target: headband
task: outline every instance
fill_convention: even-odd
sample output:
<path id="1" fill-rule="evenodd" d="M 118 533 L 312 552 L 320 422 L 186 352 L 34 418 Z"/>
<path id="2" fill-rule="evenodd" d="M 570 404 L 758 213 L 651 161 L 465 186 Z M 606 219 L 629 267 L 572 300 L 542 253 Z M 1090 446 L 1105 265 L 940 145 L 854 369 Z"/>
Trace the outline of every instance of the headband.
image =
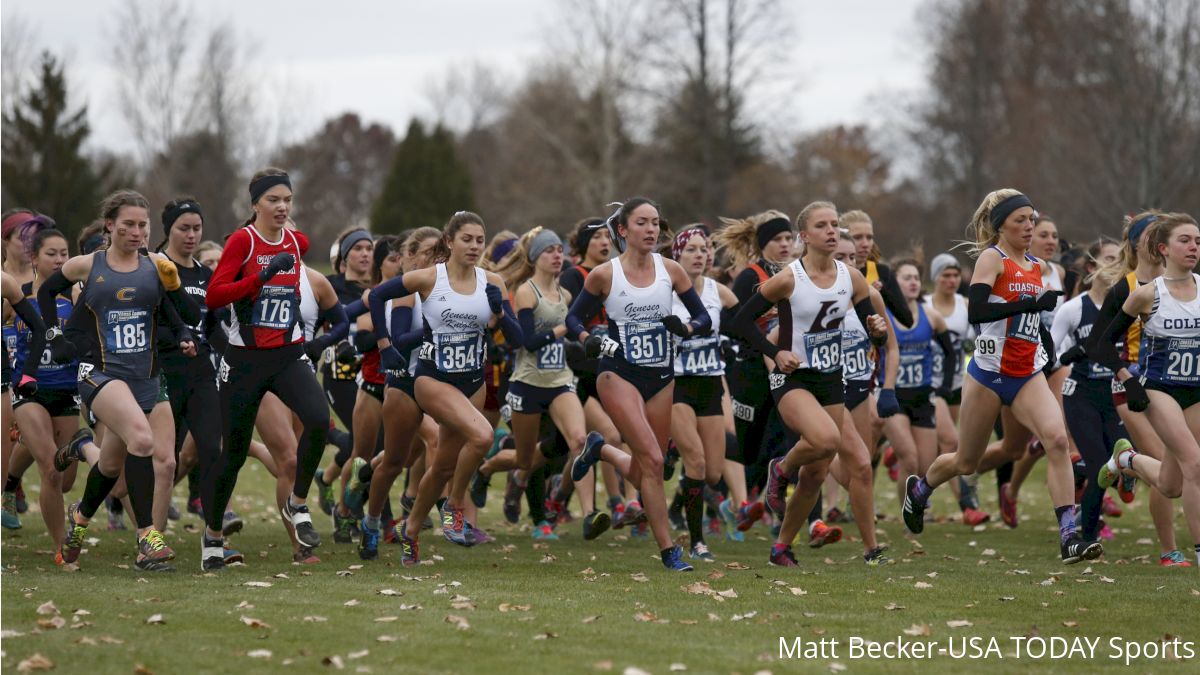
<path id="1" fill-rule="evenodd" d="M 1132 223 L 1128 235 L 1128 239 L 1130 243 L 1136 246 L 1137 241 L 1148 227 L 1158 219 L 1158 214 L 1150 214 Z"/>
<path id="2" fill-rule="evenodd" d="M 169 236 L 169 233 L 175 221 L 182 215 L 186 213 L 194 213 L 198 215 L 203 219 L 203 216 L 199 204 L 191 200 L 185 200 L 172 206 L 168 206 L 162 213 L 162 219 L 164 231 L 164 235 Z"/>
<path id="3" fill-rule="evenodd" d="M 574 251 L 582 257 L 586 257 L 587 248 L 589 247 L 591 238 L 605 225 L 604 220 L 597 220 L 583 227 L 577 234 L 574 243 Z"/>
<path id="4" fill-rule="evenodd" d="M 498 263 L 514 249 L 518 243 L 518 239 L 514 238 L 498 243 L 494 248 L 491 255 L 491 259 L 493 263 Z"/>
<path id="5" fill-rule="evenodd" d="M 672 246 L 672 258 L 677 260 L 687 245 L 691 238 L 695 236 L 702 236 L 707 237 L 707 232 L 701 227 L 696 226 L 688 228 L 682 231 L 675 236 Z"/>
<path id="6" fill-rule="evenodd" d="M 543 229 L 536 235 L 532 239 L 529 246 L 528 258 L 531 263 L 535 262 L 545 250 L 554 246 L 562 246 L 562 240 L 553 230 Z"/>
<path id="7" fill-rule="evenodd" d="M 1016 194 L 1005 199 L 998 203 L 991 209 L 989 218 L 993 228 L 998 229 L 1005 221 L 1010 214 L 1019 208 L 1027 206 L 1033 208 L 1032 203 L 1026 195 L 1022 194 Z"/>
<path id="8" fill-rule="evenodd" d="M 791 223 L 787 218 L 777 217 L 767 221 L 759 226 L 756 231 L 756 238 L 759 250 L 763 250 L 768 243 L 780 233 L 791 231 Z"/>
<path id="9" fill-rule="evenodd" d="M 273 187 L 279 185 L 284 185 L 291 189 L 292 185 L 289 177 L 285 174 L 275 174 L 261 177 L 251 182 L 249 186 L 249 191 L 252 205 L 257 203 L 263 194 Z"/>
<path id="10" fill-rule="evenodd" d="M 2 227 L 3 237 L 7 238 L 15 229 L 24 224 L 29 220 L 38 217 L 36 213 L 27 210 L 23 210 L 12 214 L 3 220 Z"/>
<path id="11" fill-rule="evenodd" d="M 344 261 L 350 252 L 356 244 L 362 241 L 373 241 L 372 236 L 367 232 L 363 230 L 356 230 L 346 235 L 341 242 L 339 250 L 339 259 Z"/>

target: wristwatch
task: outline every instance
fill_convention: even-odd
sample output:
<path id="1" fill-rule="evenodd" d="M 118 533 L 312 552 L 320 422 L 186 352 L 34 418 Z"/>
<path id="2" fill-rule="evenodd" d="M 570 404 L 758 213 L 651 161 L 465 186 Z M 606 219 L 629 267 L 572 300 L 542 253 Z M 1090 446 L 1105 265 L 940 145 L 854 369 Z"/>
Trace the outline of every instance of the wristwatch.
<path id="1" fill-rule="evenodd" d="M 45 340 L 49 342 L 54 340 L 61 336 L 62 336 L 63 332 L 59 326 L 54 326 L 46 330 L 45 336 Z"/>

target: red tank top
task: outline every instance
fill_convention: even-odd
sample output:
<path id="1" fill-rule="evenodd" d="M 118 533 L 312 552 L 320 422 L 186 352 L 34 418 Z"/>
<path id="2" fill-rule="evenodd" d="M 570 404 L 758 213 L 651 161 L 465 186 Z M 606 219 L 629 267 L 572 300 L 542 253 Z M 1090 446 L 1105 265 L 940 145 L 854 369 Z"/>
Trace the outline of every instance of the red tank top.
<path id="1" fill-rule="evenodd" d="M 269 242 L 251 226 L 247 226 L 231 235 L 211 285 L 218 287 L 221 268 L 231 264 L 236 266 L 235 280 L 253 278 L 266 268 L 275 255 L 286 252 L 296 257 L 298 263 L 290 269 L 278 273 L 253 294 L 233 301 L 232 324 L 230 335 L 230 344 L 257 349 L 270 349 L 301 343 L 304 338 L 300 318 L 300 276 L 302 271 L 300 246 L 296 237 L 290 230 L 282 230 L 279 241 Z"/>

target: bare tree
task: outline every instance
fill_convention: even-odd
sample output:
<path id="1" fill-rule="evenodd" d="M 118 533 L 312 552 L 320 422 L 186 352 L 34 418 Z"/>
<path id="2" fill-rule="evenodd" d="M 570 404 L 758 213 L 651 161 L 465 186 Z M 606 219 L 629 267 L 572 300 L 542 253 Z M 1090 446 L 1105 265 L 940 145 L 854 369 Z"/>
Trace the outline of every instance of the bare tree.
<path id="1" fill-rule="evenodd" d="M 27 19 L 14 11 L 6 11 L 0 26 L 0 95 L 3 99 L 2 107 L 5 114 L 9 113 L 21 94 L 22 89 L 36 73 L 37 57 L 40 51 L 35 30 Z"/>
<path id="2" fill-rule="evenodd" d="M 440 76 L 429 79 L 424 86 L 424 93 L 433 110 L 435 122 L 462 134 L 477 132 L 492 124 L 502 114 L 508 93 L 500 72 L 494 67 L 479 61 L 452 65 Z"/>

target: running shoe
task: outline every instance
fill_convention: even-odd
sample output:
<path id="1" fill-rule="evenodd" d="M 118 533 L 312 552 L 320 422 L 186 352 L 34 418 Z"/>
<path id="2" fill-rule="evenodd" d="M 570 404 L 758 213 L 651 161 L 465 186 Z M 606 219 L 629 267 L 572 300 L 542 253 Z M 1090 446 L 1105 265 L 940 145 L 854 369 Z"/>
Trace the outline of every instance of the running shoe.
<path id="1" fill-rule="evenodd" d="M 648 539 L 650 535 L 649 530 L 648 522 L 641 522 L 630 526 L 630 537 L 636 539 Z"/>
<path id="2" fill-rule="evenodd" d="M 389 522 L 382 530 L 383 542 L 386 544 L 399 544 L 399 537 L 395 520 Z"/>
<path id="3" fill-rule="evenodd" d="M 1098 532 L 1098 539 L 1105 541 L 1110 541 L 1115 538 L 1115 534 L 1111 527 L 1107 523 L 1103 523 Z"/>
<path id="4" fill-rule="evenodd" d="M 160 532 L 152 527 L 144 537 L 140 538 L 138 542 L 139 550 L 135 565 L 139 569 L 145 571 L 171 572 L 176 569 L 168 563 L 175 558 L 175 553 L 165 542 Z"/>
<path id="5" fill-rule="evenodd" d="M 990 514 L 975 508 L 969 507 L 963 509 L 962 514 L 962 520 L 963 524 L 971 527 L 988 522 L 990 519 Z"/>
<path id="6" fill-rule="evenodd" d="M 737 525 L 737 516 L 734 511 L 731 499 L 727 498 L 721 502 L 718 508 L 718 513 L 721 519 L 725 524 L 727 529 L 734 529 Z"/>
<path id="7" fill-rule="evenodd" d="M 1120 479 L 1117 484 L 1118 494 L 1122 502 L 1127 504 L 1132 502 L 1135 498 L 1137 480 L 1135 476 L 1122 473 Z"/>
<path id="8" fill-rule="evenodd" d="M 1100 467 L 1097 479 L 1100 488 L 1106 490 L 1118 482 L 1121 471 L 1119 467 L 1121 466 L 1120 457 L 1126 452 L 1137 453 L 1132 448 L 1131 443 L 1125 439 L 1120 439 L 1114 444 L 1112 458 L 1112 463 L 1116 464 L 1118 468 L 1116 471 L 1110 469 L 1107 462 Z"/>
<path id="9" fill-rule="evenodd" d="M 182 515 L 175 505 L 173 501 L 168 505 L 168 512 L 167 514 L 168 520 L 175 521 L 180 520 Z"/>
<path id="10" fill-rule="evenodd" d="M 661 553 L 663 565 L 669 570 L 681 572 L 693 571 L 694 567 L 683 559 L 683 551 L 681 547 L 677 545 Z"/>
<path id="11" fill-rule="evenodd" d="M 485 478 L 478 468 L 472 477 L 470 484 L 470 497 L 476 508 L 484 508 L 487 500 L 487 491 L 489 486 L 490 476 Z"/>
<path id="12" fill-rule="evenodd" d="M 74 516 L 79 510 L 81 503 L 77 501 L 69 506 L 66 515 L 66 534 L 62 549 L 64 563 L 75 563 L 79 557 L 87 530 L 87 525 L 78 525 Z"/>
<path id="13" fill-rule="evenodd" d="M 443 536 L 452 543 L 466 547 L 471 547 L 475 543 L 470 536 L 469 528 L 462 510 L 446 504 L 441 510 L 441 519 Z"/>
<path id="14" fill-rule="evenodd" d="M 916 498 L 913 494 L 919 479 L 916 475 L 911 475 L 906 479 L 905 494 L 902 509 L 903 520 L 909 531 L 915 534 L 919 534 L 923 531 L 924 521 L 925 504 Z"/>
<path id="15" fill-rule="evenodd" d="M 1109 495 L 1105 494 L 1102 501 L 1102 514 L 1106 517 L 1118 518 L 1123 515 L 1123 511 Z"/>
<path id="16" fill-rule="evenodd" d="M 715 562 L 715 558 L 707 546 L 704 542 L 697 542 L 690 547 L 689 558 L 701 560 L 705 562 Z"/>
<path id="17" fill-rule="evenodd" d="M 242 520 L 236 513 L 231 510 L 227 510 L 223 516 L 222 531 L 224 536 L 228 537 L 238 532 L 243 528 L 244 524 Z"/>
<path id="18" fill-rule="evenodd" d="M 127 529 L 124 514 L 122 502 L 118 499 L 109 496 L 105 498 L 105 504 L 108 516 L 107 530 L 111 531 L 123 531 Z"/>
<path id="19" fill-rule="evenodd" d="M 240 565 L 244 563 L 244 555 L 239 551 L 225 546 L 223 549 L 223 558 L 225 565 Z"/>
<path id="20" fill-rule="evenodd" d="M 307 504 L 297 505 L 292 505 L 289 498 L 280 512 L 284 519 L 292 524 L 297 542 L 314 549 L 320 545 L 320 537 L 312 523 L 311 517 Z"/>
<path id="21" fill-rule="evenodd" d="M 403 518 L 407 519 L 408 515 L 411 511 L 416 499 L 403 493 L 400 500 L 402 505 Z M 433 526 L 432 518 L 427 515 L 422 524 L 422 530 L 431 530 Z"/>
<path id="22" fill-rule="evenodd" d="M 748 531 L 755 523 L 761 519 L 765 509 L 764 505 L 760 502 L 744 503 L 738 510 L 736 518 L 736 530 L 743 532 Z"/>
<path id="23" fill-rule="evenodd" d="M 612 529 L 621 529 L 625 527 L 627 523 L 624 519 L 625 504 L 621 502 L 617 502 L 609 506 L 612 512 L 611 520 L 612 520 Z"/>
<path id="24" fill-rule="evenodd" d="M 293 553 L 293 564 L 310 565 L 319 564 L 321 561 L 319 557 L 315 555 L 311 547 L 300 545 L 297 550 Z"/>
<path id="25" fill-rule="evenodd" d="M 360 559 L 365 560 L 373 560 L 378 558 L 378 549 L 381 532 L 380 528 L 373 528 L 369 526 L 365 517 L 361 521 L 360 528 L 361 534 L 359 542 L 358 551 Z"/>
<path id="26" fill-rule="evenodd" d="M 798 563 L 790 545 L 777 550 L 773 546 L 769 559 L 769 564 L 773 566 L 784 567 L 798 567 Z"/>
<path id="27" fill-rule="evenodd" d="M 611 524 L 611 519 L 608 513 L 601 511 L 593 511 L 585 517 L 583 524 L 583 538 L 588 541 L 596 539 L 598 536 L 610 528 Z"/>
<path id="28" fill-rule="evenodd" d="M 1078 534 L 1074 534 L 1067 541 L 1061 544 L 1061 559 L 1064 564 L 1074 564 L 1084 560 L 1093 560 L 1100 557 L 1103 553 L 1103 546 L 1098 542 L 1086 542 Z"/>
<path id="29" fill-rule="evenodd" d="M 872 567 L 889 565 L 894 561 L 885 554 L 886 547 L 878 546 L 865 553 L 863 557 L 866 565 Z"/>
<path id="30" fill-rule="evenodd" d="M 188 512 L 199 516 L 203 519 L 203 511 L 200 497 L 190 498 L 186 507 Z"/>
<path id="31" fill-rule="evenodd" d="M 484 530 L 474 525 L 467 523 L 470 528 L 470 535 L 473 541 L 473 545 L 481 545 L 491 543 L 495 541 L 494 537 Z"/>
<path id="32" fill-rule="evenodd" d="M 349 515 L 344 516 L 339 513 L 335 507 L 333 518 L 335 527 L 333 537 L 335 543 L 344 544 L 352 543 L 354 538 L 354 526 L 355 519 Z"/>
<path id="33" fill-rule="evenodd" d="M 882 458 L 882 462 L 887 469 L 889 478 L 894 482 L 898 481 L 899 475 L 898 458 L 892 446 L 889 444 L 884 450 Z"/>
<path id="34" fill-rule="evenodd" d="M 831 507 L 826 513 L 824 520 L 831 523 L 847 523 L 852 522 L 852 519 L 848 513 L 843 512 L 838 506 Z"/>
<path id="35" fill-rule="evenodd" d="M 22 529 L 22 524 L 16 509 L 16 498 L 14 492 L 3 492 L 2 526 L 7 529 L 13 530 Z"/>
<path id="36" fill-rule="evenodd" d="M 85 427 L 76 432 L 66 444 L 56 450 L 53 460 L 54 468 L 60 472 L 66 471 L 73 462 L 84 461 L 82 450 L 82 445 L 93 440 L 93 433 Z"/>
<path id="37" fill-rule="evenodd" d="M 522 483 L 517 479 L 515 471 L 509 471 L 507 474 L 503 505 L 503 513 L 506 520 L 511 524 L 516 524 L 520 521 L 521 509 L 521 499 L 527 485 Z"/>
<path id="38" fill-rule="evenodd" d="M 1160 555 L 1159 565 L 1163 567 L 1192 567 L 1192 563 L 1186 559 L 1183 553 L 1178 550 L 1174 550 Z"/>
<path id="39" fill-rule="evenodd" d="M 547 520 L 542 520 L 535 525 L 532 531 L 532 538 L 535 540 L 558 540 L 559 538 Z"/>
<path id="40" fill-rule="evenodd" d="M 744 532 L 734 529 L 727 529 L 724 534 L 727 541 L 741 543 L 745 541 L 745 537 Z"/>
<path id="41" fill-rule="evenodd" d="M 18 483 L 15 493 L 15 507 L 18 514 L 25 514 L 28 510 L 28 504 L 25 493 L 23 489 L 23 484 Z"/>
<path id="42" fill-rule="evenodd" d="M 584 448 L 573 462 L 571 470 L 573 481 L 582 481 L 594 464 L 599 461 L 604 443 L 604 438 L 600 433 L 593 431 L 586 438 Z"/>
<path id="43" fill-rule="evenodd" d="M 1019 525 L 1017 506 L 1017 500 L 1009 496 L 1011 483 L 1005 483 L 998 489 L 998 495 L 1000 506 L 1002 520 L 1004 524 L 1010 528 L 1015 528 Z"/>
<path id="44" fill-rule="evenodd" d="M 353 512 L 361 510 L 370 486 L 369 481 L 363 481 L 360 477 L 360 470 L 369 465 L 367 461 L 359 456 L 352 460 L 350 478 L 347 484 L 343 497 L 344 504 Z"/>
<path id="45" fill-rule="evenodd" d="M 637 525 L 647 522 L 647 517 L 638 500 L 632 500 L 626 504 L 621 516 L 622 526 L 630 526 Z"/>
<path id="46" fill-rule="evenodd" d="M 545 515 L 545 521 L 552 526 L 557 523 L 562 512 L 567 509 L 564 502 L 553 497 L 554 496 L 548 496 L 543 503 Z"/>
<path id="47" fill-rule="evenodd" d="M 831 527 L 826 525 L 823 521 L 818 520 L 813 522 L 809 529 L 810 533 L 809 544 L 810 548 L 820 548 L 828 544 L 832 544 L 841 540 L 843 532 L 840 527 L 835 526 Z"/>
<path id="48" fill-rule="evenodd" d="M 335 502 L 334 488 L 332 484 L 325 482 L 324 475 L 324 468 L 316 470 L 315 476 L 315 480 L 318 491 L 319 506 L 326 515 L 332 515 Z"/>
<path id="49" fill-rule="evenodd" d="M 222 538 L 212 539 L 207 536 L 206 532 L 202 532 L 201 561 L 201 567 L 202 571 L 218 571 L 224 569 L 226 564 L 224 543 Z"/>
<path id="50" fill-rule="evenodd" d="M 790 476 L 784 474 L 780 466 L 783 458 L 775 458 L 770 461 L 768 465 L 766 484 L 763 491 L 765 506 L 768 511 L 774 515 L 781 518 L 786 509 L 787 488 L 796 478 L 795 472 Z"/>
<path id="51" fill-rule="evenodd" d="M 710 517 L 705 515 L 702 523 L 705 534 L 715 537 L 719 537 L 723 534 L 722 519 L 719 517 Z"/>
<path id="52" fill-rule="evenodd" d="M 419 553 L 419 544 L 416 537 L 409 537 L 407 533 L 407 519 L 401 523 L 399 534 L 399 538 L 401 549 L 401 563 L 405 566 L 414 566 L 420 564 Z"/>
<path id="53" fill-rule="evenodd" d="M 677 447 L 673 440 L 669 439 L 668 444 L 667 452 L 664 458 L 663 467 L 663 478 L 664 482 L 671 480 L 675 472 L 677 464 L 680 458 L 680 455 Z"/>

